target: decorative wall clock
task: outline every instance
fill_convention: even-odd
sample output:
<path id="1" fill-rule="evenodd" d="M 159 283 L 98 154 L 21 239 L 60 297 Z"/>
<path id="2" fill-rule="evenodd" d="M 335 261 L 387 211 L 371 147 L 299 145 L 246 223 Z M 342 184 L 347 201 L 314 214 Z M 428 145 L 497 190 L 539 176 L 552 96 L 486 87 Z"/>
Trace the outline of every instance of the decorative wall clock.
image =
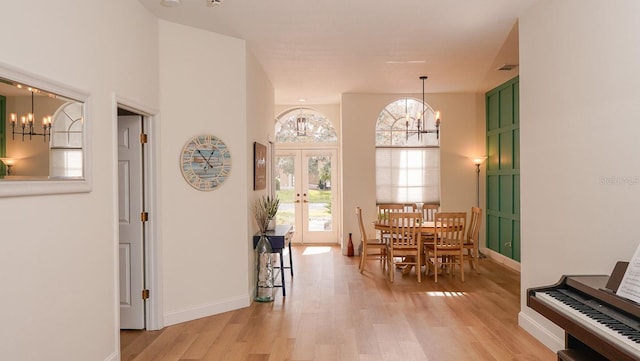
<path id="1" fill-rule="evenodd" d="M 201 191 L 208 191 L 213 190 L 221 186 L 227 179 L 231 169 L 231 155 L 227 146 L 223 141 L 212 135 L 200 135 L 194 137 L 187 142 L 183 148 L 181 155 L 180 162 L 181 169 L 184 179 L 194 188 Z"/>

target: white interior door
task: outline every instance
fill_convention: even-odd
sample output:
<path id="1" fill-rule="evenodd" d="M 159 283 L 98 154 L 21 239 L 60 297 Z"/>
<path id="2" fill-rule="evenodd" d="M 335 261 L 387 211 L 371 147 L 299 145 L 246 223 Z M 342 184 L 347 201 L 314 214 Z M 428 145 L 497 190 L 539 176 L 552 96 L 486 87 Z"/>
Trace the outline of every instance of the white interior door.
<path id="1" fill-rule="evenodd" d="M 334 180 L 337 174 L 337 151 L 333 149 L 308 149 L 304 150 L 276 150 L 275 159 L 276 192 L 281 201 L 277 217 L 278 224 L 292 224 L 295 228 L 294 243 L 338 243 L 338 219 L 337 215 L 338 203 L 338 182 Z"/>
<path id="2" fill-rule="evenodd" d="M 141 219 L 141 214 L 144 210 L 142 148 L 140 141 L 140 135 L 142 131 L 142 116 L 118 116 L 118 164 L 119 248 L 119 283 L 120 305 L 120 329 L 145 329 L 145 305 L 142 295 L 144 284 L 144 225 Z"/>

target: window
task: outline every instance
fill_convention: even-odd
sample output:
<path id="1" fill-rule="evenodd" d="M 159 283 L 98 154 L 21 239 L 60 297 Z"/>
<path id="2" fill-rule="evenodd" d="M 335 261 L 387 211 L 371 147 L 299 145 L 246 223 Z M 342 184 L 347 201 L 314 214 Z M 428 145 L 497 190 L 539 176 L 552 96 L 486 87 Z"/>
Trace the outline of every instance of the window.
<path id="1" fill-rule="evenodd" d="M 290 144 L 307 143 L 330 143 L 337 144 L 337 134 L 331 122 L 318 112 L 308 108 L 297 108 L 281 115 L 276 122 L 276 127 L 275 131 L 277 143 L 286 143 Z"/>
<path id="2" fill-rule="evenodd" d="M 429 204 L 440 204 L 440 165 L 439 134 L 436 127 L 435 113 L 429 105 L 418 100 L 405 98 L 396 101 L 386 106 L 379 116 L 376 125 L 376 199 L 378 203 L 408 203 L 423 202 Z M 429 133 L 416 133 L 420 122 L 420 129 Z"/>

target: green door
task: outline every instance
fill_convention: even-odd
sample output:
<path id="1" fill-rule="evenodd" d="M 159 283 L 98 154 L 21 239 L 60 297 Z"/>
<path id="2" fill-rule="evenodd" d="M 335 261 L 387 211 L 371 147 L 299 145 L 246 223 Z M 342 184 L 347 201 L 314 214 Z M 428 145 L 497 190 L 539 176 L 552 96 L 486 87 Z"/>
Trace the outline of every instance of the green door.
<path id="1" fill-rule="evenodd" d="M 516 77 L 486 94 L 487 124 L 487 152 L 488 156 L 487 171 L 487 244 L 489 248 L 509 258 L 520 261 L 520 175 L 519 152 L 519 78 Z"/>

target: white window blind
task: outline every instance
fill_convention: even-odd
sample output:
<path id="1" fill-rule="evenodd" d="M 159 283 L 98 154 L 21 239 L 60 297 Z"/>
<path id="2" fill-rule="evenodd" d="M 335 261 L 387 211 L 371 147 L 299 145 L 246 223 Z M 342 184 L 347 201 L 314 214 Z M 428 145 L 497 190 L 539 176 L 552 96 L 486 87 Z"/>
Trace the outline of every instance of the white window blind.
<path id="1" fill-rule="evenodd" d="M 392 147 L 376 147 L 376 199 L 378 203 L 410 203 L 419 202 L 440 204 L 440 154 L 439 147 L 410 148 Z"/>

